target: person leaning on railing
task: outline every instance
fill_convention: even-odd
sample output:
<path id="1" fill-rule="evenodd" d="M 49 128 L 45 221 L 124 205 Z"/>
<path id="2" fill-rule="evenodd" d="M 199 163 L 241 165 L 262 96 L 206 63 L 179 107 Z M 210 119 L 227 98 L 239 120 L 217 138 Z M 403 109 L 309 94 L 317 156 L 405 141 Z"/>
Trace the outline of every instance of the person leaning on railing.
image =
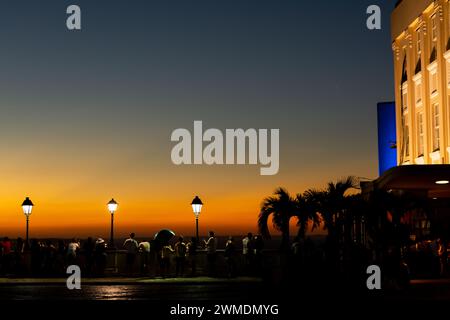
<path id="1" fill-rule="evenodd" d="M 214 231 L 210 231 L 208 240 L 204 241 L 205 246 L 206 246 L 209 274 L 209 276 L 215 276 L 216 274 L 216 262 L 217 252 L 216 254 L 217 248 L 217 241 L 215 237 Z"/>
<path id="2" fill-rule="evenodd" d="M 187 255 L 189 259 L 189 262 L 191 266 L 191 276 L 196 276 L 197 255 L 197 245 L 198 247 L 197 239 L 194 237 L 192 237 L 190 242 L 187 245 Z"/>

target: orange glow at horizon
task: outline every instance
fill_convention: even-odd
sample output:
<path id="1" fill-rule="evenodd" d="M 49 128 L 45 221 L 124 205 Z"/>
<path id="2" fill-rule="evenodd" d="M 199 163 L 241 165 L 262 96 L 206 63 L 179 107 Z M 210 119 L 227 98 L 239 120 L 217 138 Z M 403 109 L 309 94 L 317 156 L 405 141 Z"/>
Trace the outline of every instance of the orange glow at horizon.
<path id="1" fill-rule="evenodd" d="M 62 237 L 66 238 L 90 236 L 108 238 L 110 230 L 110 214 L 107 209 L 107 203 L 113 196 L 118 203 L 118 209 L 115 215 L 115 237 L 123 237 L 134 231 L 139 237 L 149 237 L 162 228 L 169 228 L 180 234 L 191 236 L 195 234 L 195 219 L 190 203 L 196 194 L 192 189 L 186 192 L 174 189 L 171 194 L 165 195 L 163 190 L 152 190 L 148 192 L 149 196 L 136 195 L 131 191 L 120 194 L 108 194 L 100 189 L 94 188 L 97 192 L 93 190 L 80 190 L 78 196 L 66 195 L 57 188 L 47 188 L 35 186 L 33 192 L 22 196 L 14 187 L 9 190 L 3 190 L 2 194 L 9 194 L 9 198 L 4 197 L 0 206 L 3 213 L 0 217 L 1 235 L 6 235 L 10 237 L 24 236 L 25 230 L 25 218 L 20 205 L 25 196 L 29 196 L 34 203 L 33 211 L 30 217 L 30 238 L 53 237 Z M 204 238 L 209 230 L 213 230 L 220 236 L 235 235 L 242 235 L 248 232 L 257 233 L 257 220 L 261 201 L 274 190 L 267 189 L 267 191 L 254 189 L 251 193 L 239 190 L 237 194 L 223 190 L 219 192 L 210 190 L 203 193 L 198 193 L 204 203 L 199 219 L 200 235 Z M 296 222 L 293 218 L 291 224 L 291 231 L 294 236 L 297 231 Z M 273 229 L 271 219 L 269 225 L 272 235 L 278 235 Z"/>
<path id="2" fill-rule="evenodd" d="M 370 176 L 370 169 L 358 160 L 333 163 L 323 167 L 306 163 L 304 167 L 298 165 L 296 156 L 282 157 L 279 174 L 274 176 L 259 176 L 259 166 L 174 166 L 170 160 L 170 144 L 163 144 L 164 148 L 154 156 L 128 147 L 126 142 L 115 141 L 115 148 L 123 151 L 118 155 L 110 145 L 100 146 L 88 141 L 71 145 L 70 154 L 65 142 L 56 137 L 46 143 L 29 143 L 25 139 L 7 150 L 0 151 L 0 155 L 5 169 L 0 186 L 0 236 L 16 237 L 25 235 L 25 218 L 20 205 L 27 195 L 35 203 L 30 219 L 30 237 L 109 237 L 110 215 L 107 209 L 107 203 L 112 197 L 119 203 L 115 217 L 115 237 L 123 237 L 134 231 L 139 236 L 149 237 L 162 228 L 169 228 L 180 234 L 190 236 L 195 234 L 195 220 L 190 203 L 196 194 L 205 202 L 199 219 L 200 235 L 204 238 L 209 230 L 214 230 L 220 236 L 257 233 L 257 220 L 261 202 L 279 186 L 286 187 L 293 195 L 309 188 L 325 186 L 326 182 L 343 176 L 342 172 L 358 173 L 362 176 Z M 297 233 L 296 220 L 292 219 L 291 234 Z"/>
<path id="3" fill-rule="evenodd" d="M 105 204 L 83 203 L 68 205 L 62 203 L 52 204 L 45 201 L 38 201 L 32 198 L 35 203 L 30 219 L 30 238 L 55 237 L 85 237 L 90 236 L 108 238 L 110 230 L 110 214 L 107 210 Z M 195 235 L 195 219 L 189 204 L 178 201 L 163 201 L 147 207 L 143 204 L 129 205 L 123 198 L 119 203 L 119 207 L 115 215 L 115 237 L 125 237 L 131 232 L 135 232 L 140 237 L 151 237 L 160 229 L 167 228 L 174 230 L 178 234 L 183 234 L 187 236 Z M 257 220 L 259 205 L 259 200 L 249 204 L 235 202 L 236 208 L 230 208 L 226 211 L 222 209 L 227 206 L 227 200 L 218 200 L 210 199 L 203 207 L 199 220 L 200 236 L 204 238 L 209 230 L 214 230 L 219 236 L 238 235 L 243 235 L 249 232 L 257 233 Z M 16 202 L 7 204 L 8 215 L 3 215 L 0 219 L 2 234 L 14 238 L 25 234 L 25 217 L 20 206 Z M 296 222 L 293 218 L 291 224 L 291 232 L 294 236 L 297 231 Z M 279 233 L 273 229 L 271 220 L 269 220 L 269 227 L 273 236 Z"/>

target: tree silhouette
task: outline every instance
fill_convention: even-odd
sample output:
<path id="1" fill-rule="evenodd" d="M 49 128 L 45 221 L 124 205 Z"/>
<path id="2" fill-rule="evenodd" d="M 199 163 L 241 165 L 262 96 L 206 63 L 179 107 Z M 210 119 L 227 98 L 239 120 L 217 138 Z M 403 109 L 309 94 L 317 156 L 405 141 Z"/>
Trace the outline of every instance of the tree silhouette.
<path id="1" fill-rule="evenodd" d="M 299 228 L 298 233 L 298 237 L 304 239 L 306 234 L 309 223 L 312 222 L 311 230 L 313 230 L 320 226 L 322 220 L 318 212 L 316 204 L 315 193 L 309 190 L 302 194 L 297 194 L 295 200 L 296 210 L 295 215 L 298 220 L 297 225 Z"/>
<path id="2" fill-rule="evenodd" d="M 292 197 L 286 189 L 279 187 L 274 193 L 274 195 L 266 198 L 262 202 L 258 220 L 258 227 L 261 234 L 264 238 L 270 239 L 270 234 L 268 224 L 269 217 L 272 216 L 272 221 L 274 228 L 282 233 L 282 237 L 281 250 L 289 250 L 289 224 L 290 220 L 297 212 L 297 207 L 295 199 Z"/>
<path id="3" fill-rule="evenodd" d="M 281 247 L 284 251 L 289 249 L 289 239 L 290 235 L 289 224 L 291 218 L 296 217 L 297 219 L 297 225 L 299 228 L 298 237 L 304 238 L 310 222 L 312 222 L 312 229 L 317 228 L 321 222 L 320 214 L 319 216 L 314 196 L 314 193 L 307 192 L 303 194 L 297 194 L 295 198 L 291 196 L 287 190 L 283 188 L 278 188 L 272 196 L 265 198 L 261 206 L 258 222 L 259 230 L 263 237 L 270 238 L 270 234 L 268 226 L 269 217 L 272 216 L 272 220 L 274 228 L 282 233 L 282 242 Z"/>

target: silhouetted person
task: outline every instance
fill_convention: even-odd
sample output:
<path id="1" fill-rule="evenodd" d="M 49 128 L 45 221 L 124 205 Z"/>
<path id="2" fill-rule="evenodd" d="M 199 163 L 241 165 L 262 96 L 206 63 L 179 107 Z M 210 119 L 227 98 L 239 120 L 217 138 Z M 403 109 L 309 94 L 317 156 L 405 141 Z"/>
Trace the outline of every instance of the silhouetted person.
<path id="1" fill-rule="evenodd" d="M 224 253 L 225 259 L 227 263 L 228 277 L 230 278 L 235 276 L 236 266 L 235 258 L 236 252 L 236 250 L 233 238 L 230 236 L 227 241 L 226 244 Z"/>
<path id="2" fill-rule="evenodd" d="M 175 245 L 175 250 L 176 270 L 176 278 L 179 275 L 183 276 L 185 274 L 184 273 L 186 254 L 187 249 L 186 248 L 183 237 L 179 237 L 179 238 Z"/>
<path id="3" fill-rule="evenodd" d="M 295 273 L 297 269 L 303 265 L 304 261 L 304 243 L 303 239 L 298 236 L 296 236 L 291 246 L 292 267 L 294 268 Z"/>
<path id="4" fill-rule="evenodd" d="M 439 271 L 439 276 L 441 277 L 445 276 L 446 270 L 447 259 L 446 252 L 446 246 L 441 239 L 438 239 L 439 249 L 438 251 L 439 259 L 440 266 Z"/>
<path id="5" fill-rule="evenodd" d="M 252 233 L 248 233 L 242 240 L 242 251 L 244 262 L 244 266 L 246 273 L 250 273 L 253 263 L 252 259 L 253 257 L 253 245 L 252 247 L 253 241 L 253 237 Z"/>
<path id="6" fill-rule="evenodd" d="M 409 278 L 406 265 L 402 262 L 400 251 L 396 246 L 390 246 L 384 259 L 384 263 L 383 268 L 384 272 L 388 287 L 398 289 L 408 286 L 409 282 Z"/>
<path id="7" fill-rule="evenodd" d="M 138 242 L 134 239 L 135 237 L 135 233 L 131 233 L 129 238 L 124 241 L 123 248 L 127 251 L 126 256 L 126 272 L 130 274 L 133 272 L 133 268 L 139 248 L 139 246 Z"/>
<path id="8" fill-rule="evenodd" d="M 2 266 L 1 270 L 3 274 L 6 274 L 10 272 L 11 261 L 12 243 L 8 237 L 4 237 L 2 241 L 0 243 L 2 254 L 1 262 Z"/>
<path id="9" fill-rule="evenodd" d="M 170 261 L 171 255 L 174 251 L 171 246 L 168 244 L 162 247 L 160 251 L 160 267 L 161 277 L 164 278 L 169 275 L 170 265 Z"/>
<path id="10" fill-rule="evenodd" d="M 78 241 L 77 241 L 74 237 L 68 245 L 67 250 L 67 264 L 70 265 L 77 265 L 77 255 L 80 248 L 80 245 Z"/>
<path id="11" fill-rule="evenodd" d="M 216 254 L 217 246 L 217 241 L 215 237 L 214 231 L 210 231 L 208 240 L 204 241 L 206 248 L 207 254 L 208 268 L 209 276 L 215 276 L 216 274 L 216 260 L 217 252 Z"/>
<path id="12" fill-rule="evenodd" d="M 253 250 L 254 256 L 255 271 L 256 271 L 258 275 L 260 275 L 262 270 L 262 254 L 264 246 L 263 238 L 259 235 L 255 235 L 254 238 Z"/>
<path id="13" fill-rule="evenodd" d="M 93 237 L 89 237 L 84 245 L 83 249 L 85 260 L 86 276 L 91 276 L 92 275 L 95 258 L 94 259 L 95 243 L 92 238 Z"/>
<path id="14" fill-rule="evenodd" d="M 103 276 L 105 270 L 107 258 L 107 253 L 106 251 L 107 247 L 106 243 L 102 238 L 98 238 L 96 241 L 95 246 L 95 251 L 94 255 L 95 259 L 95 266 L 96 274 L 100 276 Z"/>
<path id="15" fill-rule="evenodd" d="M 23 274 L 25 271 L 25 267 L 23 254 L 24 250 L 24 240 L 20 237 L 19 237 L 16 242 L 14 252 L 14 256 L 15 272 L 18 274 Z"/>
<path id="16" fill-rule="evenodd" d="M 50 240 L 47 240 L 44 247 L 42 248 L 41 248 L 43 252 L 43 263 L 44 273 L 48 275 L 53 275 L 55 270 L 56 252 L 56 248 Z"/>
<path id="17" fill-rule="evenodd" d="M 197 249 L 198 245 L 197 240 L 195 237 L 192 237 L 190 242 L 188 243 L 187 248 L 187 252 L 191 266 L 191 276 L 196 276 L 196 272 L 197 254 Z"/>
<path id="18" fill-rule="evenodd" d="M 63 240 L 58 240 L 56 251 L 55 271 L 60 275 L 65 274 L 65 265 L 66 253 L 67 249 Z"/>
<path id="19" fill-rule="evenodd" d="M 291 253 L 294 257 L 298 257 L 300 254 L 300 249 L 301 251 L 300 244 L 300 238 L 296 236 L 291 246 Z"/>
<path id="20" fill-rule="evenodd" d="M 443 275 L 444 266 L 443 263 L 444 262 L 443 258 L 444 248 L 442 242 L 442 241 L 439 237 L 431 242 L 430 246 L 432 258 L 431 264 L 432 268 L 432 276 L 437 278 Z"/>
<path id="21" fill-rule="evenodd" d="M 148 274 L 150 270 L 150 260 L 151 246 L 150 242 L 146 241 L 142 241 L 144 242 L 139 243 L 139 250 L 141 257 L 141 273 L 144 274 Z"/>
<path id="22" fill-rule="evenodd" d="M 41 269 L 41 248 L 39 243 L 37 239 L 33 239 L 32 238 L 30 247 L 31 261 L 31 268 L 32 274 L 37 277 L 40 273 Z"/>

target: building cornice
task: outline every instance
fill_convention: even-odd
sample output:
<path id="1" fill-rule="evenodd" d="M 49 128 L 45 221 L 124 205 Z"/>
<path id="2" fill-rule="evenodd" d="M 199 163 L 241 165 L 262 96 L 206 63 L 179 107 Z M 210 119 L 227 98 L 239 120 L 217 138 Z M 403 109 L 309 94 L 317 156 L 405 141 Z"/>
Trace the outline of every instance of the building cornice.
<path id="1" fill-rule="evenodd" d="M 407 42 L 408 47 L 411 49 L 413 48 L 413 37 L 410 31 L 408 29 L 405 33 L 405 39 Z"/>
<path id="2" fill-rule="evenodd" d="M 436 7 L 438 7 L 437 12 L 438 12 L 440 21 L 443 22 L 444 20 L 443 8 L 441 4 L 440 4 Z"/>
<path id="3" fill-rule="evenodd" d="M 392 13 L 391 18 L 391 39 L 394 40 L 399 38 L 403 32 L 409 28 L 413 22 L 425 12 L 429 12 L 429 10 L 433 10 L 435 5 L 437 5 L 437 1 L 431 0 L 404 0 L 396 7 Z"/>
<path id="4" fill-rule="evenodd" d="M 395 42 L 392 43 L 392 48 L 394 55 L 397 61 L 398 60 L 399 60 L 400 53 L 400 49 L 397 43 Z"/>

